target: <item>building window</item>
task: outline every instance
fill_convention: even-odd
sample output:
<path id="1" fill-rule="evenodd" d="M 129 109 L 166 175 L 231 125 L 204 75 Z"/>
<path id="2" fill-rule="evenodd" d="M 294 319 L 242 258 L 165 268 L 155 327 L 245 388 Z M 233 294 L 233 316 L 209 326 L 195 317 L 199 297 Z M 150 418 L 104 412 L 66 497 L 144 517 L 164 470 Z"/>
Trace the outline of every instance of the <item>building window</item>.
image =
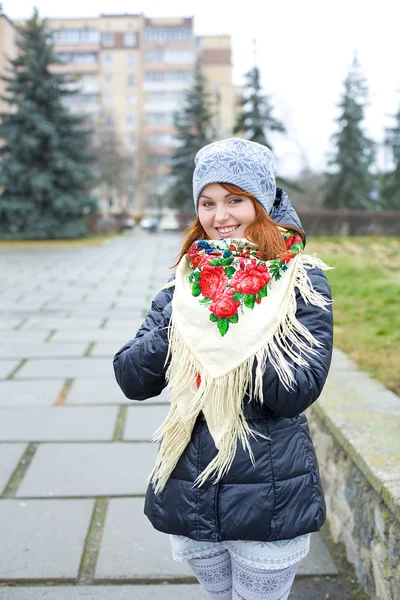
<path id="1" fill-rule="evenodd" d="M 130 86 L 134 85 L 134 78 L 133 74 L 129 74 L 127 77 L 127 85 Z"/>
<path id="2" fill-rule="evenodd" d="M 175 71 L 145 71 L 145 82 L 158 82 L 162 81 L 171 82 L 187 82 L 191 81 L 192 77 L 192 73 L 190 71 L 183 70 Z"/>
<path id="3" fill-rule="evenodd" d="M 108 65 L 112 64 L 112 54 L 107 53 L 107 54 L 104 55 L 104 64 L 106 64 Z"/>
<path id="4" fill-rule="evenodd" d="M 73 44 L 98 43 L 100 39 L 100 32 L 96 29 L 92 28 L 70 29 L 64 28 L 52 31 L 53 40 L 55 44 Z"/>
<path id="5" fill-rule="evenodd" d="M 135 126 L 136 122 L 136 120 L 134 116 L 131 115 L 127 117 L 127 124 L 128 128 L 133 128 Z"/>
<path id="6" fill-rule="evenodd" d="M 174 122 L 174 114 L 170 112 L 150 112 L 145 114 L 145 120 L 146 124 L 165 124 L 172 125 Z"/>
<path id="7" fill-rule="evenodd" d="M 128 136 L 126 139 L 126 147 L 129 149 L 133 149 L 135 146 L 135 141 L 133 136 Z"/>
<path id="8" fill-rule="evenodd" d="M 129 196 L 128 201 L 128 207 L 132 209 L 136 207 L 136 202 L 134 197 L 133 196 Z"/>
<path id="9" fill-rule="evenodd" d="M 136 96 L 134 94 L 130 94 L 127 99 L 129 107 L 130 106 L 134 106 L 136 103 Z"/>
<path id="10" fill-rule="evenodd" d="M 149 50 L 145 52 L 145 62 L 164 62 L 164 51 L 162 50 Z"/>
<path id="11" fill-rule="evenodd" d="M 194 62 L 194 53 L 190 50 L 176 49 L 172 49 L 162 50 L 156 49 L 158 50 L 149 50 L 145 52 L 145 62 L 160 62 L 173 64 L 176 63 L 190 63 Z"/>
<path id="12" fill-rule="evenodd" d="M 102 42 L 103 46 L 111 47 L 114 46 L 114 33 L 108 32 L 106 32 L 102 34 Z"/>
<path id="13" fill-rule="evenodd" d="M 149 146 L 177 146 L 180 142 L 176 140 L 176 139 L 173 135 L 165 133 L 166 134 L 149 134 L 146 139 Z"/>
<path id="14" fill-rule="evenodd" d="M 112 75 L 110 74 L 106 74 L 104 78 L 105 83 L 106 85 L 110 85 L 112 82 Z"/>
<path id="15" fill-rule="evenodd" d="M 105 95 L 104 98 L 104 102 L 105 106 L 110 107 L 113 105 L 113 97 L 110 95 Z"/>
<path id="16" fill-rule="evenodd" d="M 135 46 L 136 44 L 136 33 L 132 32 L 128 32 L 124 33 L 124 46 L 129 47 Z"/>
<path id="17" fill-rule="evenodd" d="M 135 63 L 135 54 L 131 52 L 127 52 L 129 53 L 126 53 L 126 63 L 129 65 L 134 65 Z"/>
<path id="18" fill-rule="evenodd" d="M 114 122 L 112 117 L 108 116 L 107 115 L 104 119 L 104 124 L 108 127 L 112 127 L 114 126 Z"/>
<path id="19" fill-rule="evenodd" d="M 62 63 L 83 64 L 96 64 L 98 59 L 97 53 L 93 52 L 92 53 L 78 52 L 60 52 L 55 54 L 56 58 Z"/>
<path id="20" fill-rule="evenodd" d="M 94 77 L 93 74 L 89 73 L 85 73 L 81 75 L 80 79 L 82 83 L 86 84 L 90 83 L 94 81 Z"/>
<path id="21" fill-rule="evenodd" d="M 185 27 L 146 27 L 144 33 L 144 40 L 147 42 L 156 42 L 179 41 L 186 41 L 190 39 L 192 35 L 192 29 Z"/>
<path id="22" fill-rule="evenodd" d="M 83 93 L 74 93 L 76 94 L 67 95 L 62 98 L 63 105 L 71 108 L 75 108 L 80 106 L 84 106 L 93 105 L 93 107 L 99 106 L 99 95 L 95 93 L 89 93 L 87 94 Z"/>
<path id="23" fill-rule="evenodd" d="M 152 92 L 147 92 L 146 95 L 147 104 L 160 103 L 180 103 L 184 101 L 186 96 L 186 92 L 182 91 L 156 91 Z"/>

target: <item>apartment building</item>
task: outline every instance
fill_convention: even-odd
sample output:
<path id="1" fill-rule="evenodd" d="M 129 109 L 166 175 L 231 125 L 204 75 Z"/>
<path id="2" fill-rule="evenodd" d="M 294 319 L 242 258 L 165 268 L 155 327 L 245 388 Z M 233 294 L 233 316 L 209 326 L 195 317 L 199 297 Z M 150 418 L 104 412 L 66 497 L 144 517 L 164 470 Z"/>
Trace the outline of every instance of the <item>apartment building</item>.
<path id="1" fill-rule="evenodd" d="M 16 51 L 16 43 L 15 45 L 16 31 L 14 25 L 6 16 L 2 11 L 2 6 L 0 3 L 0 75 L 6 75 L 9 61 L 15 57 Z M 2 98 L 6 90 L 6 83 L 0 78 L 0 112 L 4 112 L 9 110 L 9 106 Z"/>
<path id="2" fill-rule="evenodd" d="M 187 91 L 192 83 L 196 59 L 199 55 L 203 64 L 215 115 L 215 127 L 219 137 L 230 135 L 233 127 L 235 107 L 235 88 L 232 83 L 231 42 L 229 36 L 214 36 L 195 38 L 193 18 L 148 18 L 141 14 L 103 14 L 94 18 L 79 18 L 48 19 L 48 28 L 52 32 L 55 52 L 61 64 L 53 65 L 53 71 L 72 75 L 78 92 L 65 99 L 70 111 L 86 115 L 98 131 L 114 139 L 118 153 L 124 156 L 124 185 L 101 193 L 101 209 L 103 213 L 127 211 L 134 216 L 161 209 L 166 191 L 170 184 L 170 159 L 175 143 L 174 114 L 181 109 Z"/>

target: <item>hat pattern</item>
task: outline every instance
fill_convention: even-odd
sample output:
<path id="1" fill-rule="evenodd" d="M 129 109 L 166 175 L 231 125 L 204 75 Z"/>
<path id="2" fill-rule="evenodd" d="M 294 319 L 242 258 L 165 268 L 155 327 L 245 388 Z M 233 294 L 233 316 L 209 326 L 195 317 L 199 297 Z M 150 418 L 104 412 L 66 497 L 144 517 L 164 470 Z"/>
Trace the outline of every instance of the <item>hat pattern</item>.
<path id="1" fill-rule="evenodd" d="M 269 213 L 275 199 L 276 187 L 275 181 L 276 169 L 275 161 L 271 151 L 267 147 L 257 143 L 237 138 L 231 138 L 210 144 L 200 149 L 195 158 L 195 168 L 193 178 L 193 190 L 195 207 L 197 212 L 198 199 L 202 190 L 207 185 L 211 183 L 230 183 L 236 185 L 256 198 Z"/>

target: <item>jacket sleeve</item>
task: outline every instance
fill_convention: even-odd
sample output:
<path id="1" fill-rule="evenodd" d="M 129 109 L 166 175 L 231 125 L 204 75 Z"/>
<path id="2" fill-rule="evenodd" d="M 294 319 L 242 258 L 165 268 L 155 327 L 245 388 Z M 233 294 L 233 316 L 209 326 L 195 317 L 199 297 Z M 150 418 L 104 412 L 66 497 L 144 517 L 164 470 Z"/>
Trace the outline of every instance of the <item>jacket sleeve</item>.
<path id="1" fill-rule="evenodd" d="M 268 361 L 263 378 L 263 390 L 264 402 L 275 414 L 285 417 L 294 417 L 300 414 L 315 401 L 320 395 L 327 377 L 331 361 L 333 342 L 333 318 L 330 304 L 326 310 L 306 303 L 297 290 L 297 308 L 296 317 L 323 346 L 317 349 L 318 353 L 308 358 L 309 367 L 295 366 L 290 358 L 286 356 L 288 363 L 292 366 L 295 382 L 293 389 L 287 390 L 281 382 L 272 364 Z M 319 269 L 310 269 L 308 274 L 314 289 L 331 300 L 331 291 L 325 274 Z"/>
<path id="2" fill-rule="evenodd" d="M 161 290 L 152 303 L 151 308 L 135 337 L 124 345 L 115 355 L 113 362 L 115 377 L 125 396 L 130 399 L 142 400 L 159 395 L 166 385 L 165 375 L 167 367 L 165 363 L 168 351 L 168 338 L 167 331 L 172 310 L 172 290 Z"/>

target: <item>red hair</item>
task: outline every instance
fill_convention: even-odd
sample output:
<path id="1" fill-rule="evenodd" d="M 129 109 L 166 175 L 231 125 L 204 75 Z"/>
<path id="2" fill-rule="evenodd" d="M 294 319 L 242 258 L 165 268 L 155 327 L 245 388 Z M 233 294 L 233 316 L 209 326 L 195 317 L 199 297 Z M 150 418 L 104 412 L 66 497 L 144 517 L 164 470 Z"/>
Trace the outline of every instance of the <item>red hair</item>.
<path id="1" fill-rule="evenodd" d="M 274 259 L 285 251 L 285 245 L 282 234 L 277 225 L 271 218 L 263 207 L 253 195 L 247 193 L 237 186 L 232 184 L 220 183 L 222 187 L 232 194 L 248 198 L 252 201 L 256 215 L 254 221 L 246 228 L 245 233 L 246 238 L 256 244 L 260 252 L 260 258 L 265 261 Z M 198 216 L 193 225 L 186 230 L 184 243 L 177 262 L 172 268 L 176 267 L 182 258 L 188 251 L 193 242 L 203 239 L 209 239 L 200 222 Z"/>

